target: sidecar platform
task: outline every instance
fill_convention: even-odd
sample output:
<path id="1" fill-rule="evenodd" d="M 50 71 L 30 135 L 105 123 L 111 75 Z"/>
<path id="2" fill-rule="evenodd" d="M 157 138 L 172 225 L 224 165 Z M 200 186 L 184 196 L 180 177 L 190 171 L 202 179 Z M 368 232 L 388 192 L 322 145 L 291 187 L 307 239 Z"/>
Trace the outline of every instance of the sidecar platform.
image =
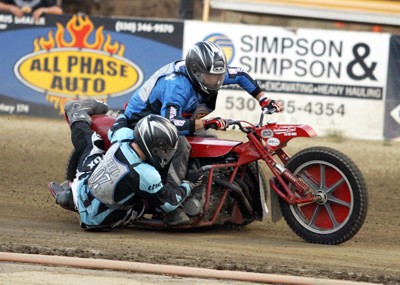
<path id="1" fill-rule="evenodd" d="M 243 142 L 237 141 L 220 139 L 216 138 L 204 137 L 186 137 L 191 145 L 192 149 L 190 157 L 219 157 L 224 155 L 231 151 L 235 147 Z"/>

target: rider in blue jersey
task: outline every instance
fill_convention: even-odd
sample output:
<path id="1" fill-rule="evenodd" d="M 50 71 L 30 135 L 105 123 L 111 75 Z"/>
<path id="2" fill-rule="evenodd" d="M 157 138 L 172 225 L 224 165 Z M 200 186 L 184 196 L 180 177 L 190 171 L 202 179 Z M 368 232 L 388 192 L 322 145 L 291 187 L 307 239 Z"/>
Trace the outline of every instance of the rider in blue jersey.
<path id="1" fill-rule="evenodd" d="M 126 225 L 143 214 L 144 201 L 165 214 L 167 225 L 174 226 L 189 222 L 186 216 L 179 216 L 175 210 L 190 194 L 192 189 L 201 177 L 194 175 L 192 179 L 182 181 L 179 185 L 172 185 L 164 180 L 160 172 L 169 162 L 176 150 L 178 139 L 177 129 L 165 118 L 158 115 L 149 115 L 139 121 L 133 130 L 129 128 L 126 118 L 123 114 L 119 115 L 116 122 L 110 130 L 108 134 L 111 144 L 110 148 L 104 154 L 103 141 L 99 135 L 90 128 L 91 122 L 91 115 L 104 113 L 108 110 L 107 105 L 92 99 L 66 102 L 65 109 L 71 128 L 71 138 L 76 152 L 80 154 L 76 176 L 70 187 L 63 187 L 55 183 L 50 183 L 49 188 L 56 199 L 56 203 L 69 210 L 78 211 L 82 227 L 88 230 L 110 229 L 119 226 Z"/>
<path id="2" fill-rule="evenodd" d="M 255 80 L 245 71 L 241 68 L 235 67 L 227 67 L 225 55 L 220 47 L 210 42 L 198 42 L 188 52 L 185 61 L 178 61 L 170 63 L 156 71 L 132 96 L 125 111 L 127 117 L 130 123 L 135 123 L 148 114 L 158 114 L 167 118 L 174 123 L 178 130 L 180 135 L 191 135 L 196 131 L 209 128 L 212 124 L 216 124 L 219 129 L 225 129 L 227 123 L 221 118 L 215 118 L 207 120 L 192 117 L 186 118 L 185 114 L 193 114 L 199 106 L 203 109 L 207 108 L 209 113 L 214 110 L 218 91 L 222 85 L 238 85 L 248 93 L 260 102 L 261 108 L 274 109 L 279 112 L 282 108 L 281 103 L 267 98 Z"/>
<path id="3" fill-rule="evenodd" d="M 142 118 L 150 114 L 157 114 L 167 118 L 175 125 L 181 135 L 178 144 L 178 149 L 171 162 L 168 172 L 168 181 L 174 185 L 179 185 L 186 175 L 188 162 L 191 149 L 189 144 L 184 136 L 193 135 L 205 135 L 210 127 L 225 131 L 227 125 L 224 119 L 219 117 L 204 119 L 203 117 L 212 112 L 215 108 L 218 91 L 222 85 L 238 85 L 258 101 L 262 110 L 280 112 L 283 108 L 281 102 L 269 99 L 264 94 L 256 81 L 246 71 L 238 67 L 228 67 L 224 52 L 219 46 L 211 42 L 203 41 L 193 45 L 188 52 L 184 61 L 178 61 L 167 64 L 154 73 L 132 96 L 125 111 L 125 115 L 132 126 Z"/>

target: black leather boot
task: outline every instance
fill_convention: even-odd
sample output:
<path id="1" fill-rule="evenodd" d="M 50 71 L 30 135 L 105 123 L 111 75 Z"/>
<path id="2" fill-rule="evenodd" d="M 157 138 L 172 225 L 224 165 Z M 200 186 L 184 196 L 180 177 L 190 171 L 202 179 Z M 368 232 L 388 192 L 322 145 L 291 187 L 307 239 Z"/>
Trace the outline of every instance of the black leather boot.
<path id="1" fill-rule="evenodd" d="M 182 208 L 177 208 L 177 209 L 171 212 L 165 214 L 164 219 L 164 224 L 168 225 L 166 226 L 174 227 L 186 225 L 190 224 L 190 219 L 187 215 Z"/>
<path id="2" fill-rule="evenodd" d="M 56 204 L 60 205 L 63 208 L 67 210 L 76 212 L 77 211 L 73 201 L 72 189 L 70 188 L 68 180 L 62 184 L 61 185 L 54 182 L 50 182 L 48 186 L 49 189 L 51 193 L 55 198 Z"/>
<path id="3" fill-rule="evenodd" d="M 105 114 L 108 110 L 108 106 L 104 103 L 101 102 L 94 99 L 86 99 L 82 100 L 76 100 L 68 101 L 64 106 L 64 110 L 68 118 L 70 126 L 77 121 L 87 121 L 91 126 L 91 115 L 96 115 Z"/>

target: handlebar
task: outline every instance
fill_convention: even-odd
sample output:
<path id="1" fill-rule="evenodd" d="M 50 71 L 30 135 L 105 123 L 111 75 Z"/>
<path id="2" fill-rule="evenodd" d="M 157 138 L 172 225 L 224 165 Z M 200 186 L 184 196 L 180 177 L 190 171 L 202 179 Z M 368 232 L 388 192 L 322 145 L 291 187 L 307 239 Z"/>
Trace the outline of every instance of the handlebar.
<path id="1" fill-rule="evenodd" d="M 246 121 L 242 120 L 236 120 L 236 121 L 232 119 L 225 119 L 226 124 L 226 128 L 230 127 L 231 126 L 238 126 L 241 131 L 245 133 L 250 133 L 255 127 L 260 126 L 263 124 L 264 118 L 266 114 L 272 114 L 276 112 L 276 110 L 275 108 L 271 108 L 267 110 L 262 111 L 260 115 L 260 119 L 258 125 L 256 126 Z M 217 125 L 215 124 L 210 124 L 210 128 L 213 129 L 218 129 Z M 245 123 L 250 126 L 249 127 L 245 127 L 244 128 L 243 123 Z"/>
<path id="2" fill-rule="evenodd" d="M 243 121 L 237 120 L 239 121 L 235 121 L 232 119 L 225 119 L 226 124 L 226 128 L 237 125 L 240 129 L 241 131 L 246 133 L 249 132 L 249 131 L 244 128 L 242 124 Z M 209 124 L 209 128 L 211 129 L 218 130 L 218 126 L 215 124 Z"/>
<path id="3" fill-rule="evenodd" d="M 252 128 L 245 128 L 242 123 L 246 123 L 254 127 L 253 125 L 245 121 L 240 121 L 242 120 L 235 121 L 231 119 L 228 119 L 224 121 L 228 122 L 227 123 L 227 127 L 232 126 L 238 126 L 241 131 L 245 133 L 247 133 L 251 132 Z"/>
<path id="4" fill-rule="evenodd" d="M 278 110 L 274 107 L 269 107 L 271 108 L 264 108 L 262 112 L 264 114 L 273 114 Z"/>

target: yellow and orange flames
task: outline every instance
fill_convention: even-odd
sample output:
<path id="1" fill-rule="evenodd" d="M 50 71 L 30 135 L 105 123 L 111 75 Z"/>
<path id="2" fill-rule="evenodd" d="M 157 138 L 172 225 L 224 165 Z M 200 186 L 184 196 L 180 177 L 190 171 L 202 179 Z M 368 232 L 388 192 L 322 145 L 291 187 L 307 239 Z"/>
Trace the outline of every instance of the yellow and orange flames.
<path id="1" fill-rule="evenodd" d="M 64 106 L 68 101 L 73 100 L 79 99 L 79 97 L 75 98 L 64 98 L 56 95 L 48 94 L 46 96 L 46 101 L 52 103 L 54 107 L 55 110 L 59 110 L 59 114 L 62 115 L 64 114 Z M 101 100 L 97 99 L 100 101 L 104 103 L 108 103 L 106 99 Z"/>
<path id="2" fill-rule="evenodd" d="M 125 50 L 125 46 L 117 41 L 112 42 L 111 36 L 108 34 L 105 36 L 103 31 L 105 27 L 101 26 L 94 31 L 94 24 L 92 22 L 87 16 L 74 15 L 68 22 L 65 27 L 59 23 L 57 23 L 57 29 L 54 36 L 53 34 L 53 30 L 50 30 L 46 38 L 46 36 L 35 38 L 34 43 L 34 53 L 43 50 L 50 50 L 56 48 L 82 48 L 105 51 L 110 54 L 115 54 L 123 57 Z M 61 116 L 64 112 L 64 105 L 67 101 L 79 98 L 63 98 L 59 96 L 51 94 L 46 94 L 46 100 L 54 105 L 54 109 L 59 110 Z M 94 32 L 94 42 L 90 43 L 89 40 L 90 35 Z M 72 40 L 68 41 L 65 38 L 66 32 L 68 32 L 71 39 Z"/>
<path id="3" fill-rule="evenodd" d="M 60 97 L 55 95 L 47 94 L 46 97 L 46 101 L 47 101 L 53 104 L 55 110 L 59 110 L 59 114 L 62 115 L 64 114 L 64 106 L 66 102 L 70 101 L 70 99 Z"/>
<path id="4" fill-rule="evenodd" d="M 123 56 L 125 49 L 124 45 L 116 41 L 112 42 L 111 36 L 107 33 L 106 38 L 103 32 L 104 27 L 101 26 L 95 30 L 95 39 L 93 43 L 88 42 L 89 37 L 94 30 L 94 26 L 91 20 L 87 16 L 75 15 L 66 23 L 66 29 L 59 23 L 57 23 L 57 30 L 54 37 L 52 29 L 49 32 L 47 38 L 43 37 L 36 38 L 34 41 L 34 52 L 42 50 L 49 50 L 55 48 L 69 48 L 73 47 L 78 48 L 84 48 L 104 51 L 108 53 Z M 67 30 L 71 38 L 71 39 L 68 43 L 65 39 L 65 31 Z"/>

